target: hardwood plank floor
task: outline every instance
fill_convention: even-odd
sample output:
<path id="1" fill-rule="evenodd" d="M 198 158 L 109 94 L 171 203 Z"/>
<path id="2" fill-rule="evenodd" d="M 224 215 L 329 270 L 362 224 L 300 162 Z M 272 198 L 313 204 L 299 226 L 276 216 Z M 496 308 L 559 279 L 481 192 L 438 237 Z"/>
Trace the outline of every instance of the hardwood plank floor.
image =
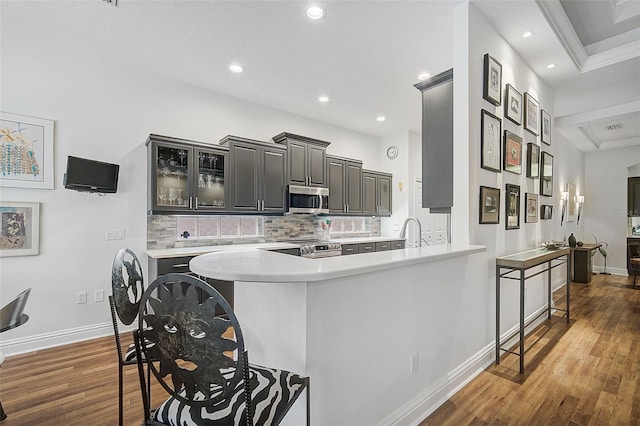
<path id="1" fill-rule="evenodd" d="M 512 355 L 504 355 L 500 366 L 491 365 L 425 420 L 420 425 L 607 425 L 611 424 L 640 425 L 640 288 L 631 289 L 632 277 L 595 275 L 590 285 L 572 283 L 572 321 L 568 326 L 562 318 L 543 325 L 527 336 L 527 342 L 536 342 L 527 350 L 525 375 L 518 374 L 518 358 Z M 7 358 L 0 369 L 0 399 L 9 417 L 1 426 L 38 425 L 117 425 L 118 414 L 117 357 L 112 336 Z M 142 418 L 142 408 L 136 367 L 124 367 L 125 425 L 139 425 Z M 158 405 L 168 394 L 155 383 L 152 390 L 153 404 Z M 561 290 L 555 293 L 558 302 L 565 290 Z"/>
<path id="2" fill-rule="evenodd" d="M 118 364 L 114 338 L 111 336 L 7 358 L 0 369 L 0 399 L 8 416 L 1 426 L 42 425 L 86 426 L 118 425 Z M 124 425 L 140 425 L 143 415 L 137 366 L 124 366 Z M 154 406 L 158 405 L 169 395 L 159 384 L 154 383 L 151 392 Z M 130 333 L 124 333 L 123 340 L 125 347 L 131 342 Z"/>
<path id="3" fill-rule="evenodd" d="M 635 290 L 631 286 L 634 277 L 594 275 L 590 285 L 571 283 L 571 322 L 567 325 L 564 319 L 552 319 L 550 323 L 543 324 L 527 336 L 525 375 L 518 374 L 518 356 L 508 354 L 502 356 L 500 365 L 493 364 L 447 401 L 419 425 L 640 425 L 640 285 Z M 562 296 L 562 289 L 554 295 L 558 302 Z"/>

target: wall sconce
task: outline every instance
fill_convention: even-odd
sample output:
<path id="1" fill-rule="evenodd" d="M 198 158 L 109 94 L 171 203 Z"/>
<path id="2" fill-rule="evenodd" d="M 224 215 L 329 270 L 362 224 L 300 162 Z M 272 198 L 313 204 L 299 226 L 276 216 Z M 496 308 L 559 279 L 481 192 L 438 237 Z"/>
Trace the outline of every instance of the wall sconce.
<path id="1" fill-rule="evenodd" d="M 562 206 L 561 215 L 561 226 L 562 226 L 564 219 L 566 211 L 567 204 L 569 197 L 569 193 L 567 192 L 562 192 L 561 195 Z"/>
<path id="2" fill-rule="evenodd" d="M 576 225 L 579 225 L 580 218 L 581 214 L 581 212 L 584 202 L 584 196 L 582 195 L 577 197 L 578 199 L 578 208 L 577 221 Z"/>

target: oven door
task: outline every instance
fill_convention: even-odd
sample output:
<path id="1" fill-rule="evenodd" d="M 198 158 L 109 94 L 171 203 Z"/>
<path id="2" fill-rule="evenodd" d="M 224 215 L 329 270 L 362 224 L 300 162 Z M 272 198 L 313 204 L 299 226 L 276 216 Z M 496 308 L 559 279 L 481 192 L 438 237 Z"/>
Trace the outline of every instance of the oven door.
<path id="1" fill-rule="evenodd" d="M 320 188 L 289 185 L 287 193 L 288 203 L 288 213 L 309 213 L 314 214 L 329 213 L 328 206 L 328 198 L 329 192 L 328 188 Z"/>

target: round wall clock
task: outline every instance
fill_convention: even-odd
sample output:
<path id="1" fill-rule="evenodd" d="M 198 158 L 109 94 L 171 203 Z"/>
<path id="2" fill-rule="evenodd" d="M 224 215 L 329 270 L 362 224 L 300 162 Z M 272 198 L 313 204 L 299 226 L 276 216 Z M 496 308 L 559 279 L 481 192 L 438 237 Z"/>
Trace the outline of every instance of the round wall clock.
<path id="1" fill-rule="evenodd" d="M 387 154 L 388 158 L 393 159 L 395 159 L 396 158 L 398 154 L 398 150 L 397 146 L 390 146 L 387 150 Z"/>

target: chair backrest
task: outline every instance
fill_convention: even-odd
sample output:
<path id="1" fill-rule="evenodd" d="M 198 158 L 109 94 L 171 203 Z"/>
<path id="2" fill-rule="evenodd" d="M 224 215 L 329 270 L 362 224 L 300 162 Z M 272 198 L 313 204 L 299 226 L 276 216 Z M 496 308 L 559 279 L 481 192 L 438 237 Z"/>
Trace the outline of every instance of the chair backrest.
<path id="1" fill-rule="evenodd" d="M 114 259 L 112 267 L 112 291 L 113 301 L 117 315 L 124 325 L 129 325 L 133 323 L 138 314 L 141 296 L 144 292 L 144 282 L 142 268 L 137 256 L 129 248 L 123 248 L 119 250 Z"/>
<path id="2" fill-rule="evenodd" d="M 185 404 L 198 407 L 223 405 L 238 389 L 244 379 L 245 410 L 250 410 L 251 404 L 248 366 L 242 333 L 237 319 L 230 305 L 214 288 L 198 278 L 184 274 L 168 274 L 159 277 L 151 283 L 142 297 L 140 306 L 136 344 L 145 353 L 140 355 L 160 361 L 150 364 L 152 374 L 171 395 Z M 224 312 L 225 316 L 215 316 L 217 306 Z M 149 410 L 146 406 L 145 414 L 148 418 Z"/>
<path id="3" fill-rule="evenodd" d="M 22 292 L 0 310 L 0 331 L 5 331 L 18 326 L 25 322 L 29 317 L 23 314 L 31 289 L 30 287 Z"/>

